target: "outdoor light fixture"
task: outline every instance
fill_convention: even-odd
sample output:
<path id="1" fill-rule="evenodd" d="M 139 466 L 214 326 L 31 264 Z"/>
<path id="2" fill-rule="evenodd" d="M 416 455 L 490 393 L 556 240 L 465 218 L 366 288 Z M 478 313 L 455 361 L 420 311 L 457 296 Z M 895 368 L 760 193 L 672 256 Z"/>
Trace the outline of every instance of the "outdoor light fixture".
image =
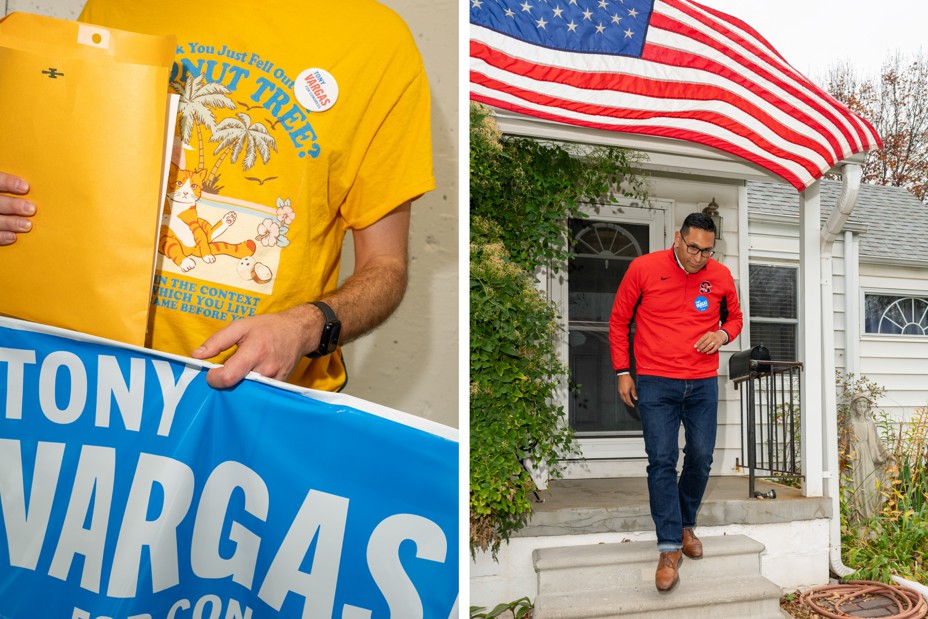
<path id="1" fill-rule="evenodd" d="M 719 206 L 713 197 L 709 204 L 701 211 L 705 214 L 709 215 L 715 224 L 716 228 L 716 238 L 721 240 L 722 236 L 723 217 L 719 213 Z"/>

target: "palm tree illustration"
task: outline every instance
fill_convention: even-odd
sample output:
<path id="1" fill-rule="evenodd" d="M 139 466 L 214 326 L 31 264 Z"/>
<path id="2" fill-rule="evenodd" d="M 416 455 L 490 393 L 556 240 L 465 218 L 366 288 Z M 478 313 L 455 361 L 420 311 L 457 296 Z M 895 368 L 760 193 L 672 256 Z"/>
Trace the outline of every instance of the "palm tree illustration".
<path id="1" fill-rule="evenodd" d="M 218 181 L 218 169 L 228 155 L 231 162 L 235 164 L 243 153 L 242 166 L 245 171 L 251 169 L 255 164 L 259 155 L 264 165 L 269 162 L 271 148 L 276 152 L 276 141 L 270 134 L 264 124 L 260 122 L 253 123 L 249 115 L 242 112 L 233 117 L 223 119 L 214 128 L 210 142 L 220 142 L 213 154 L 219 156 L 210 171 L 204 186 L 211 186 Z"/>
<path id="2" fill-rule="evenodd" d="M 221 108 L 236 109 L 236 105 L 229 96 L 232 92 L 220 83 L 206 81 L 203 75 L 194 77 L 189 77 L 184 84 L 175 81 L 170 85 L 181 96 L 178 105 L 180 134 L 184 144 L 189 145 L 192 133 L 196 131 L 198 146 L 198 165 L 196 169 L 205 169 L 205 142 L 202 135 L 201 127 L 205 125 L 212 132 L 216 124 L 216 119 L 213 110 Z"/>

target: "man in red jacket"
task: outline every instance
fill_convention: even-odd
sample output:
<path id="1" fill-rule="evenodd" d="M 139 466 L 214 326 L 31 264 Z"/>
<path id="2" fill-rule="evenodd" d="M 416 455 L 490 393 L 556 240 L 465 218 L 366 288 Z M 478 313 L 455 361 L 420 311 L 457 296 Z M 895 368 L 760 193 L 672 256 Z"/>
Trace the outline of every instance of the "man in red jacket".
<path id="1" fill-rule="evenodd" d="M 617 291 L 610 320 L 610 339 L 612 359 L 617 376 L 619 394 L 628 407 L 638 404 L 648 460 L 648 483 L 651 513 L 656 529 L 660 557 L 655 579 L 658 591 L 669 591 L 678 581 L 677 569 L 682 553 L 693 559 L 702 557 L 702 545 L 693 532 L 697 514 L 710 473 L 717 428 L 719 348 L 739 336 L 743 322 L 734 282 L 729 269 L 713 259 L 717 231 L 711 218 L 701 212 L 687 215 L 671 249 L 654 252 L 633 260 Z M 682 421 L 685 437 L 684 464 L 678 481 L 677 472 L 679 427 Z M 629 339 L 631 323 L 635 323 L 634 350 L 637 381 L 630 375 Z"/>

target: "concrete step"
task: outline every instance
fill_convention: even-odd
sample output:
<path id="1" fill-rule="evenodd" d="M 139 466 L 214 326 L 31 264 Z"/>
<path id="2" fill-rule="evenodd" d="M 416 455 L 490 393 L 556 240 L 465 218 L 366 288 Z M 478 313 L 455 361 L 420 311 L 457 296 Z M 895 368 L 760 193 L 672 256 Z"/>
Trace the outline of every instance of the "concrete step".
<path id="1" fill-rule="evenodd" d="M 681 575 L 681 579 L 670 593 L 658 593 L 652 582 L 631 588 L 551 594 L 541 593 L 535 600 L 534 619 L 540 619 L 751 619 L 783 619 L 784 615 L 779 606 L 780 588 L 759 575 L 721 580 L 697 582 L 689 581 Z"/>
<path id="2" fill-rule="evenodd" d="M 536 549 L 534 559 L 539 585 L 534 614 L 535 619 L 576 619 L 617 617 L 639 619 L 782 619 L 784 615 L 779 606 L 780 588 L 762 576 L 760 570 L 760 554 L 765 549 L 762 544 L 743 535 L 703 537 L 704 557 L 698 560 L 683 558 L 679 567 L 680 581 L 670 593 L 658 593 L 653 584 L 658 555 L 654 542 L 636 542 Z"/>
<path id="3" fill-rule="evenodd" d="M 538 578 L 539 591 L 547 593 L 570 593 L 580 590 L 604 590 L 642 583 L 652 583 L 659 555 L 654 542 L 630 542 L 622 543 L 559 547 L 539 549 L 534 552 L 534 562 Z M 760 553 L 765 549 L 761 543 L 742 535 L 701 537 L 704 547 L 704 557 L 695 561 L 684 557 L 680 566 L 680 577 L 692 581 L 709 581 L 733 575 L 760 575 Z"/>

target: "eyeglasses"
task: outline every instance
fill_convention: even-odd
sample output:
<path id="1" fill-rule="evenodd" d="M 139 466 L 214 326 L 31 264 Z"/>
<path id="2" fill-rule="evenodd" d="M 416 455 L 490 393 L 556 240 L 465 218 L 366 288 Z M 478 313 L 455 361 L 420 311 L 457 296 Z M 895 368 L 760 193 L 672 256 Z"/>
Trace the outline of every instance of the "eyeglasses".
<path id="1" fill-rule="evenodd" d="M 705 258 L 711 257 L 717 252 L 712 248 L 701 248 L 697 245 L 688 243 L 681 233 L 681 238 L 683 241 L 686 248 L 686 252 L 690 255 L 696 256 L 694 255 L 701 254 Z"/>

